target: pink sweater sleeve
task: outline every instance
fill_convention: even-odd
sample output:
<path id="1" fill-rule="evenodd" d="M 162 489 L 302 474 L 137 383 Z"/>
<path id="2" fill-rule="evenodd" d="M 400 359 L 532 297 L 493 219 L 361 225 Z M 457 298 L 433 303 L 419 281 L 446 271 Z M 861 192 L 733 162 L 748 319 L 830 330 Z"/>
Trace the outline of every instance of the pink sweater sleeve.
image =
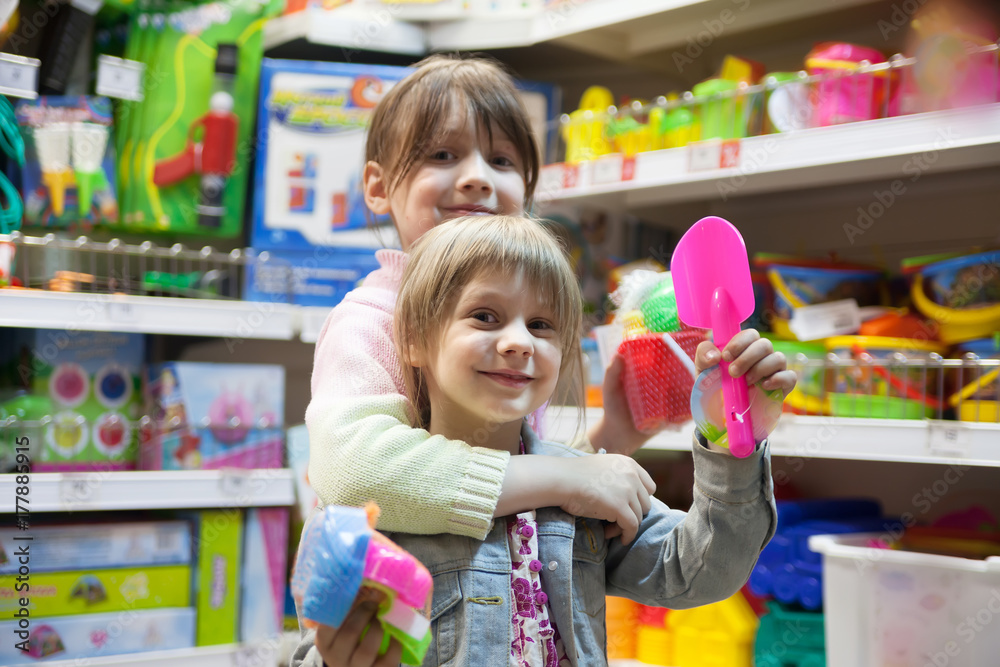
<path id="1" fill-rule="evenodd" d="M 509 454 L 446 439 L 409 426 L 402 376 L 392 336 L 392 311 L 405 255 L 379 251 L 382 267 L 332 311 L 317 342 L 312 380 L 312 399 L 305 413 L 310 442 L 309 480 L 323 504 L 358 505 L 373 499 L 380 507 L 379 530 L 425 534 L 452 533 L 483 539 L 490 529 L 506 470 Z"/>

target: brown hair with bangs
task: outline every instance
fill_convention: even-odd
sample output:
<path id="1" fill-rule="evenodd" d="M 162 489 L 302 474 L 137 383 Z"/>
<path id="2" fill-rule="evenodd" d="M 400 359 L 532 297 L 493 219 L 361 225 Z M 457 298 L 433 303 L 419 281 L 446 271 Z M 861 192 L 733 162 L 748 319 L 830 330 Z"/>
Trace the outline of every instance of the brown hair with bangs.
<path id="1" fill-rule="evenodd" d="M 582 324 L 582 298 L 578 282 L 565 251 L 551 234 L 539 221 L 528 218 L 498 215 L 464 217 L 445 222 L 426 233 L 414 244 L 403 276 L 394 314 L 394 333 L 415 428 L 427 428 L 430 422 L 429 396 L 420 371 L 408 363 L 412 349 L 432 353 L 464 287 L 484 273 L 502 280 L 521 271 L 530 289 L 536 290 L 552 313 L 562 355 L 559 384 L 572 400 L 563 404 L 579 403 L 583 385 L 582 349 L 579 342 Z"/>
<path id="2" fill-rule="evenodd" d="M 389 193 L 403 182 L 410 172 L 424 161 L 428 148 L 442 140 L 448 128 L 441 120 L 449 118 L 456 105 L 464 105 L 472 119 L 484 126 L 491 144 L 495 129 L 501 130 L 513 144 L 524 168 L 525 194 L 524 209 L 528 210 L 532 203 L 540 168 L 539 151 L 524 107 L 518 95 L 513 79 L 497 61 L 480 57 L 465 57 L 440 55 L 429 56 L 415 65 L 415 71 L 391 88 L 376 106 L 369 125 L 366 146 L 366 162 L 374 161 L 383 168 Z"/>

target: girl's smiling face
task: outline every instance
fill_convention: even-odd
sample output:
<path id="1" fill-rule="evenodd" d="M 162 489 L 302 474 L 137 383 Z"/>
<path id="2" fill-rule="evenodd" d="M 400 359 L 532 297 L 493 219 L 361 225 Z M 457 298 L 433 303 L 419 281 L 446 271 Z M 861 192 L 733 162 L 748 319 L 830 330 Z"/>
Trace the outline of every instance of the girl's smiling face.
<path id="1" fill-rule="evenodd" d="M 365 170 L 366 202 L 375 214 L 391 213 L 404 251 L 425 233 L 445 220 L 469 215 L 490 214 L 518 215 L 522 213 L 526 190 L 523 164 L 513 143 L 499 128 L 494 127 L 492 141 L 483 127 L 465 116 L 455 107 L 448 121 L 449 129 L 438 143 L 427 147 L 424 160 L 392 192 L 379 164 L 369 163 Z"/>
<path id="2" fill-rule="evenodd" d="M 520 272 L 506 277 L 484 272 L 466 284 L 455 300 L 451 315 L 441 326 L 436 345 L 415 355 L 411 362 L 423 371 L 431 404 L 431 431 L 452 437 L 469 436 L 484 428 L 488 432 L 506 424 L 518 424 L 522 418 L 538 409 L 552 396 L 559 378 L 562 356 L 559 333 L 552 309 L 539 298 L 537 291 Z"/>

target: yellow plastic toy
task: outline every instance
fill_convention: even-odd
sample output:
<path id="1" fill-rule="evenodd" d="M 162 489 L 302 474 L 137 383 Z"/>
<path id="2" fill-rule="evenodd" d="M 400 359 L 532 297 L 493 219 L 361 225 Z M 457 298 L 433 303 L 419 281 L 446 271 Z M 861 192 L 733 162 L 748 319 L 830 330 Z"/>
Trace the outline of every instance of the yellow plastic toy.
<path id="1" fill-rule="evenodd" d="M 566 143 L 566 162 L 573 164 L 591 160 L 614 151 L 605 131 L 607 110 L 613 106 L 613 95 L 608 89 L 600 86 L 592 86 L 584 92 L 578 109 L 569 114 L 569 120 L 562 127 L 563 138 Z"/>
<path id="2" fill-rule="evenodd" d="M 731 597 L 716 603 L 690 609 L 671 611 L 666 620 L 667 626 L 673 633 L 673 656 L 669 664 L 679 667 L 750 667 L 753 663 L 753 644 L 759 620 L 742 594 L 738 592 Z"/>

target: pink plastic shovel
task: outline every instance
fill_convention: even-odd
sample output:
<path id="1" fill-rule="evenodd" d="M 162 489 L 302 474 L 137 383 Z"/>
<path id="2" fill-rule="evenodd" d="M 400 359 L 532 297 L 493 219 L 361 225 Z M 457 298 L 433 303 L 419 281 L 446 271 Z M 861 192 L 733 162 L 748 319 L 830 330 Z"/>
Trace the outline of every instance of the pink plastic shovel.
<path id="1" fill-rule="evenodd" d="M 700 220 L 687 231 L 679 241 L 671 260 L 671 269 L 680 320 L 691 326 L 712 329 L 714 343 L 721 351 L 739 331 L 741 323 L 753 313 L 755 303 L 746 248 L 742 237 L 734 226 L 722 218 L 711 216 Z M 730 451 L 737 457 L 748 457 L 756 447 L 749 413 L 748 388 L 744 377 L 734 378 L 728 374 L 729 362 L 721 361 L 726 424 Z"/>

